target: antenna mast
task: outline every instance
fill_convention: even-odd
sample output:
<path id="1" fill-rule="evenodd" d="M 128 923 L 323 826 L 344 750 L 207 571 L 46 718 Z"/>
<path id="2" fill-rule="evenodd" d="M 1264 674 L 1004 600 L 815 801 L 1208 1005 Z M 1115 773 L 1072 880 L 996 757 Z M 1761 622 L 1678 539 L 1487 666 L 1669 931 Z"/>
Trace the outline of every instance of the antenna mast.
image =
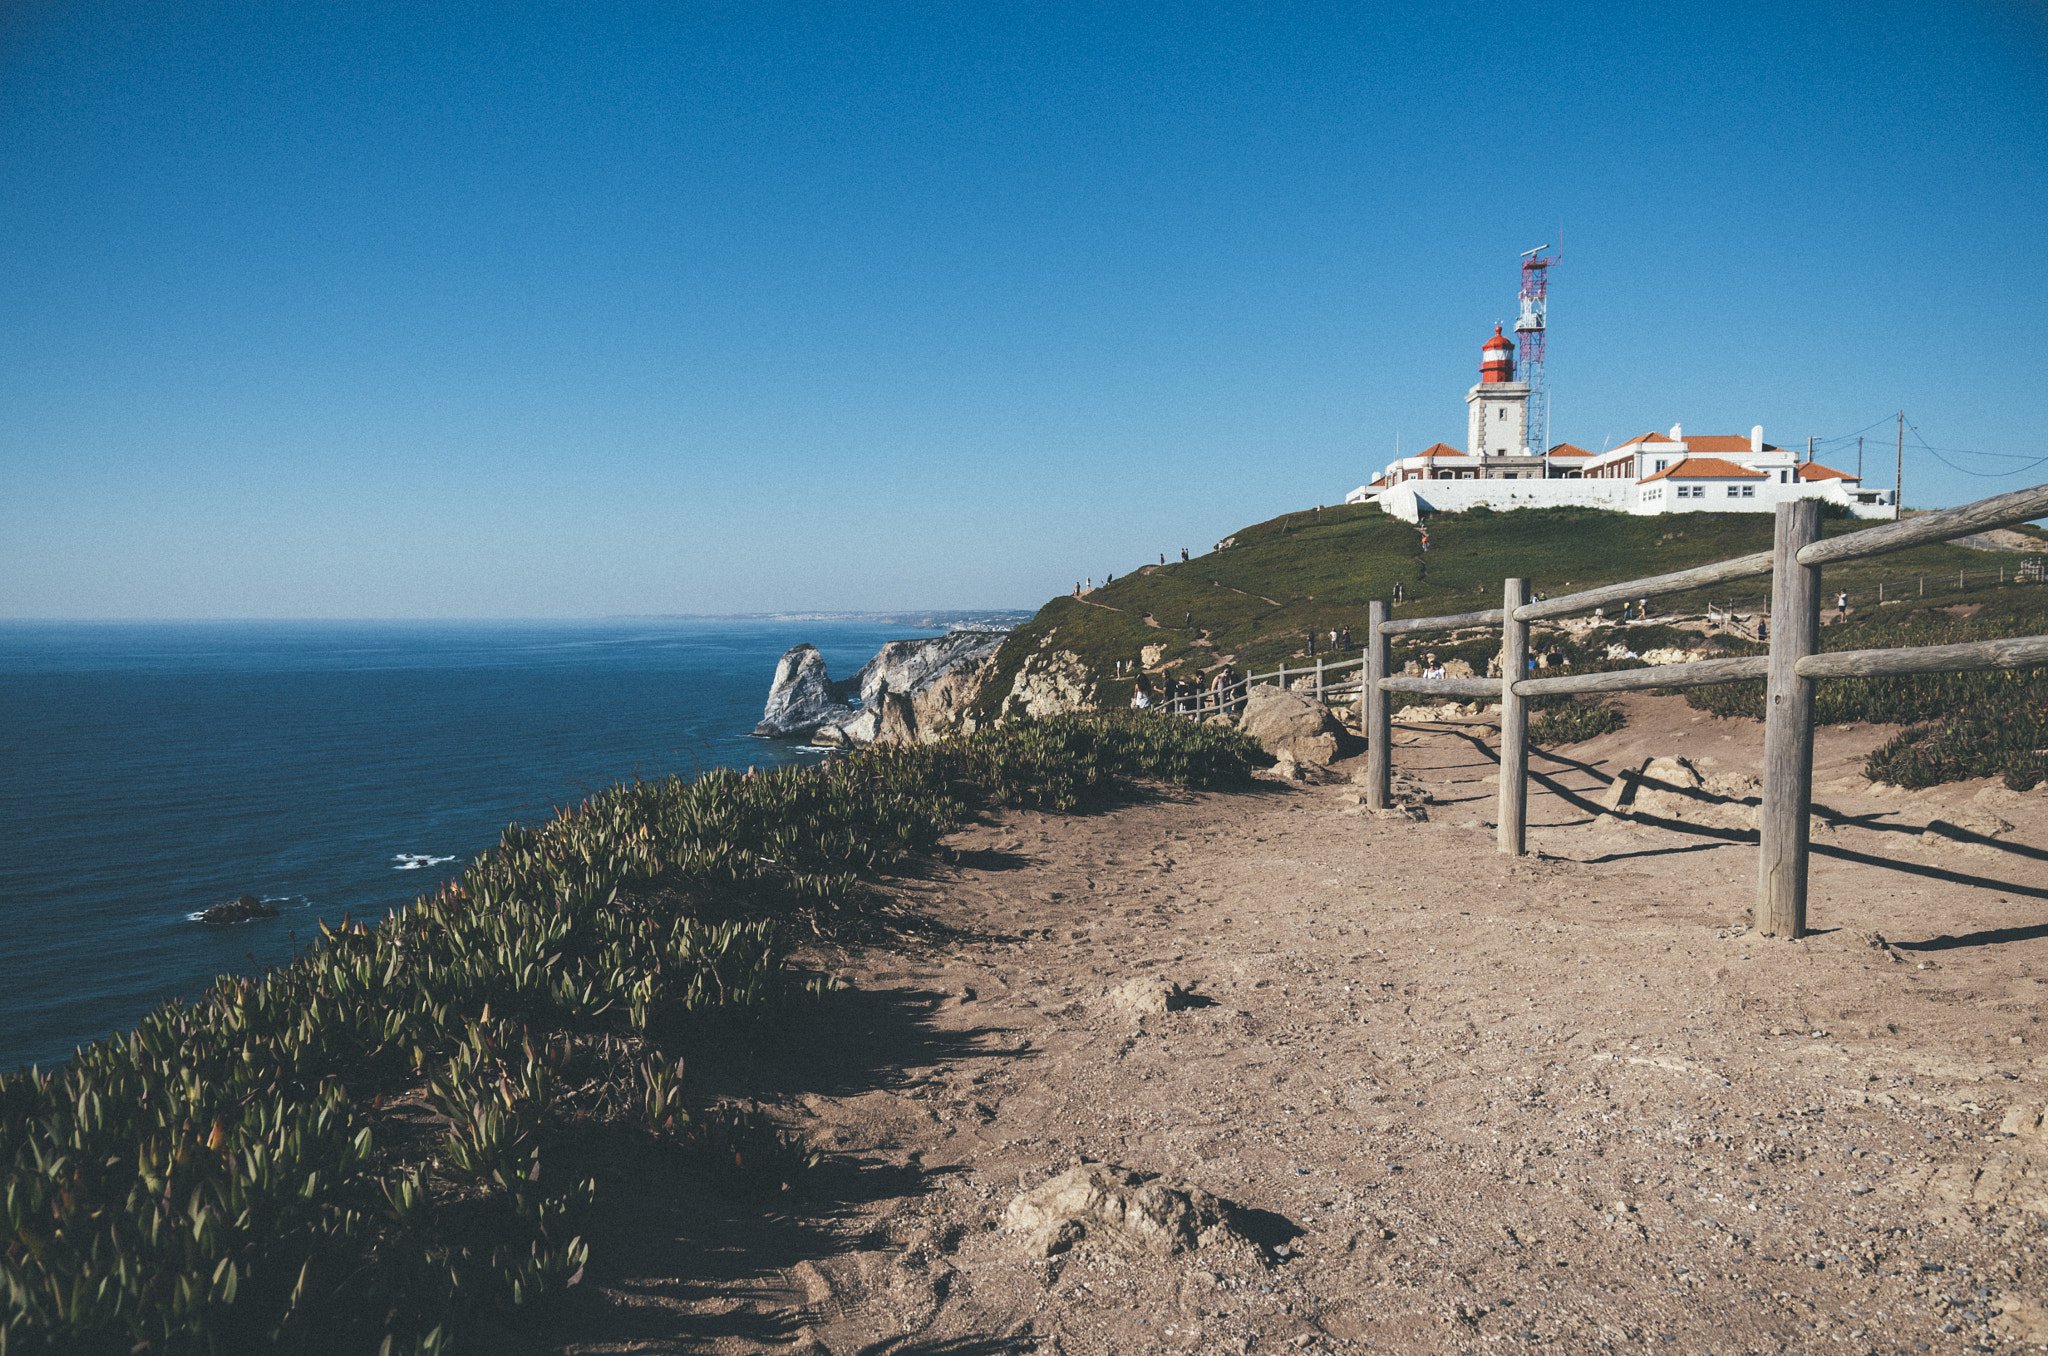
<path id="1" fill-rule="evenodd" d="M 1545 347 L 1548 268 L 1561 260 L 1561 254 L 1545 257 L 1544 246 L 1525 252 L 1521 257 L 1520 310 L 1515 326 L 1519 343 L 1520 377 L 1530 388 L 1527 426 L 1531 452 L 1539 456 L 1546 455 L 1550 446 L 1549 395 L 1545 370 Z"/>

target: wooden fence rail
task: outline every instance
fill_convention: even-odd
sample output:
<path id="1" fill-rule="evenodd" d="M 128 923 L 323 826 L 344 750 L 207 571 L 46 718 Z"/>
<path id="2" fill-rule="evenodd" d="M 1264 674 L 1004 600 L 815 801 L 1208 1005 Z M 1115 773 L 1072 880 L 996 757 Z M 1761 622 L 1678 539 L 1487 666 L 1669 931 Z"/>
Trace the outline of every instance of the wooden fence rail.
<path id="1" fill-rule="evenodd" d="M 2048 484 L 1823 540 L 1818 500 L 1804 500 L 1778 505 L 1773 550 L 1539 601 L 1528 601 L 1527 580 L 1505 580 L 1503 608 L 1452 615 L 1390 620 L 1387 602 L 1370 602 L 1359 724 L 1368 741 L 1367 803 L 1378 810 L 1391 803 L 1390 692 L 1497 699 L 1501 705 L 1501 765 L 1498 813 L 1499 851 L 1517 856 L 1526 851 L 1527 698 L 1564 693 L 1618 692 L 1766 679 L 1764 768 L 1756 919 L 1760 933 L 1794 938 L 1805 935 L 1811 801 L 1814 682 L 1820 678 L 1952 672 L 2048 665 L 2048 636 L 1927 647 L 1820 653 L 1821 568 L 2048 516 Z M 1772 577 L 1768 655 L 1658 666 L 1604 673 L 1526 679 L 1529 622 L 1764 574 Z M 1502 679 L 1434 679 L 1388 674 L 1389 636 L 1488 625 L 1503 627 Z"/>

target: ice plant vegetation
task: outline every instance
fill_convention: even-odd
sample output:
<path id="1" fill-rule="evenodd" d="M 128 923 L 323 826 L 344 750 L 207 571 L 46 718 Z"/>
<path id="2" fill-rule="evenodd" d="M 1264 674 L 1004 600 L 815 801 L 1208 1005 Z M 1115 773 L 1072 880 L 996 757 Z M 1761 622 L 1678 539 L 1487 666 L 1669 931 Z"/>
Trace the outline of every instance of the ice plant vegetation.
<path id="1" fill-rule="evenodd" d="M 1256 745 L 1228 729 L 1117 716 L 1073 716 L 1013 724 L 935 745 L 861 750 L 818 767 L 619 785 L 537 827 L 512 826 L 456 880 L 376 924 L 324 924 L 312 950 L 259 978 L 224 977 L 194 1001 L 166 1004 L 126 1035 L 81 1048 L 63 1069 L 0 1074 L 0 1277 L 6 1300 L 0 1351 L 446 1351 L 483 1324 L 577 1284 L 590 1253 L 576 1226 L 596 1187 L 572 1168 L 593 1138 L 621 1136 L 784 1180 L 806 1163 L 761 1114 L 686 1106 L 683 1062 L 781 1006 L 830 1000 L 829 985 L 791 966 L 796 939 L 865 916 L 880 898 L 874 882 L 904 855 L 929 853 L 977 807 L 1012 804 L 1063 812 L 1150 779 L 1197 787 L 1240 784 L 1257 758 Z"/>

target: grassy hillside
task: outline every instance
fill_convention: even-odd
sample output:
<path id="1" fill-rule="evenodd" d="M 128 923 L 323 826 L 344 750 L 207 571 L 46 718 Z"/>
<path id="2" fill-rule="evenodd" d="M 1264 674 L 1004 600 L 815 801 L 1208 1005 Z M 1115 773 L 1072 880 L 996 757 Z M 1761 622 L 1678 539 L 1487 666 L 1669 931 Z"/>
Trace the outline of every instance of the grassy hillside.
<path id="1" fill-rule="evenodd" d="M 1081 598 L 1055 597 L 1007 642 L 978 706 L 992 715 L 1025 656 L 1043 643 L 1078 654 L 1098 675 L 1108 676 L 1118 661 L 1135 662 L 1146 645 L 1162 646 L 1155 670 L 1202 671 L 1233 655 L 1238 670 L 1270 671 L 1283 659 L 1307 658 L 1306 634 L 1315 631 L 1320 651 L 1330 630 L 1348 627 L 1362 649 L 1368 601 L 1390 598 L 1396 582 L 1406 591 L 1396 617 L 1451 613 L 1498 606 L 1504 577 L 1527 576 L 1534 590 L 1552 595 L 1672 571 L 1770 547 L 1772 514 L 1670 514 L 1645 517 L 1578 508 L 1436 514 L 1427 519 L 1431 548 L 1424 553 L 1419 530 L 1370 506 L 1338 506 L 1293 513 L 1237 531 L 1226 548 L 1183 563 L 1141 566 Z M 1927 603 L 1988 600 L 1995 590 L 1980 580 L 1959 600 L 1955 572 L 2012 571 L 2018 556 L 1941 544 L 1827 570 L 1825 590 L 1847 589 L 1859 603 L 1874 601 L 1878 582 L 1918 602 L 1917 579 L 1929 576 Z M 1658 613 L 1700 614 L 1709 603 L 1761 610 L 1770 582 L 1764 578 L 1663 599 Z M 1825 523 L 1827 537 L 1859 530 L 1871 524 L 1850 520 Z"/>

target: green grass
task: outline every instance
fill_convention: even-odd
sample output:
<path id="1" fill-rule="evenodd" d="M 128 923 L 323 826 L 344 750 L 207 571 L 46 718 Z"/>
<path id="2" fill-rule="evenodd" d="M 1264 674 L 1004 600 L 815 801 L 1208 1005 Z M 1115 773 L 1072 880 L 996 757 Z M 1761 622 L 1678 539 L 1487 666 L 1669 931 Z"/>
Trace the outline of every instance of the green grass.
<path id="1" fill-rule="evenodd" d="M 1167 566 L 1145 565 L 1079 600 L 1064 595 L 1051 600 L 1005 644 L 975 706 L 983 719 L 994 715 L 1026 655 L 1041 647 L 1075 652 L 1101 680 L 1148 645 L 1163 646 L 1162 662 L 1181 672 L 1211 667 L 1220 655 L 1235 655 L 1237 672 L 1273 670 L 1281 661 L 1307 663 L 1305 635 L 1314 631 L 1321 652 L 1331 630 L 1350 627 L 1355 647 L 1363 649 L 1369 600 L 1390 599 L 1397 581 L 1406 592 L 1395 616 L 1441 615 L 1500 606 L 1503 578 L 1530 578 L 1532 589 L 1551 596 L 1770 549 L 1773 515 L 1704 513 L 1644 516 L 1575 508 L 1436 514 L 1428 519 L 1432 548 L 1424 554 L 1416 528 L 1364 504 L 1293 513 L 1237 531 L 1231 548 Z M 2014 566 L 2015 555 L 1939 544 L 1824 571 L 1823 590 L 1849 589 L 1860 608 L 1874 609 L 1875 586 L 1883 580 L 1891 592 L 1911 591 L 1922 574 L 1931 577 L 1936 603 L 1981 601 L 1998 589 L 1955 592 L 1954 573 Z M 1761 612 L 1768 593 L 1767 577 L 1660 599 L 1659 612 L 1697 615 L 1713 604 Z M 1463 657 L 1480 672 L 1499 644 L 1493 635 L 1427 636 L 1397 644 L 1395 663 L 1433 649 L 1443 658 Z M 1128 701 L 1130 683 L 1102 682 L 1100 700 L 1108 707 Z M 1822 531 L 1831 538 L 1872 525 L 1853 521 L 1828 521 Z"/>

